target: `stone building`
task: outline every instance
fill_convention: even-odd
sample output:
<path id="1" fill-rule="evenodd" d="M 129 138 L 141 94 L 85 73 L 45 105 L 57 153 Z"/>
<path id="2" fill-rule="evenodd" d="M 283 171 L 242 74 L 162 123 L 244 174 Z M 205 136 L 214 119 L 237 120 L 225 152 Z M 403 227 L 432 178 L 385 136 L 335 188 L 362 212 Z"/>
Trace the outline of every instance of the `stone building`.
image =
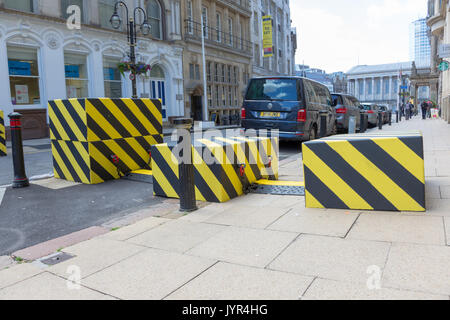
<path id="1" fill-rule="evenodd" d="M 213 121 L 223 124 L 237 123 L 242 103 L 242 95 L 252 71 L 253 48 L 250 35 L 250 21 L 252 14 L 249 0 L 187 0 L 181 2 L 181 10 L 182 30 L 184 47 L 183 60 L 185 114 L 198 121 L 202 120 Z M 204 92 L 203 79 L 202 46 L 202 29 L 201 25 L 202 15 L 205 27 L 204 32 L 206 64 L 207 92 Z M 205 93 L 207 96 L 209 119 L 201 119 Z"/>
<path id="2" fill-rule="evenodd" d="M 15 110 L 24 114 L 24 135 L 29 138 L 35 138 L 47 135 L 48 129 L 47 101 L 53 99 L 96 97 L 131 97 L 131 81 L 118 72 L 117 65 L 129 52 L 125 26 L 120 30 L 113 30 L 109 21 L 114 11 L 115 0 L 0 0 L 0 60 L 1 70 L 7 71 L 0 74 L 0 107 L 7 114 Z M 148 96 L 163 99 L 163 111 L 165 122 L 170 117 L 184 115 L 182 59 L 183 47 L 173 42 L 182 38 L 180 15 L 181 2 L 176 0 L 125 0 L 131 14 L 137 4 L 146 10 L 151 27 L 151 34 L 145 37 L 138 32 L 137 56 L 139 61 L 152 65 L 150 79 L 138 78 L 138 95 Z M 79 29 L 67 26 L 67 20 L 75 11 L 66 10 L 72 5 L 76 5 L 80 10 L 81 25 Z M 121 15 L 127 21 L 122 8 Z"/>

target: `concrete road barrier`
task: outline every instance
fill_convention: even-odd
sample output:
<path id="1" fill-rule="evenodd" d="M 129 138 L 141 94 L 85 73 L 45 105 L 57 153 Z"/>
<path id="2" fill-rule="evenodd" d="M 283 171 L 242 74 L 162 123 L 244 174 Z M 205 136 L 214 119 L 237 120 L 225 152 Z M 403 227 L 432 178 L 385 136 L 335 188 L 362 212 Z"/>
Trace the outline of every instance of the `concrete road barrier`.
<path id="1" fill-rule="evenodd" d="M 150 169 L 150 154 L 151 146 L 163 142 L 162 123 L 162 109 L 160 100 L 142 99 L 112 99 L 101 98 L 97 99 L 80 99 L 58 100 L 49 101 L 50 130 L 55 177 L 85 184 L 95 184 L 118 178 L 131 171 L 141 169 Z"/>
<path id="2" fill-rule="evenodd" d="M 384 132 L 386 133 L 335 136 L 305 143 L 303 149 L 303 156 L 306 197 L 306 206 L 310 208 L 325 208 L 388 211 L 405 211 L 422 212 L 426 210 L 425 199 L 425 180 L 423 138 L 421 132 Z"/>
<path id="3" fill-rule="evenodd" d="M 6 132 L 4 118 L 4 114 L 2 110 L 0 110 L 0 158 L 1 156 L 5 156 L 7 155 L 6 140 Z"/>
<path id="4" fill-rule="evenodd" d="M 278 155 L 271 150 L 277 150 L 267 138 L 249 138 L 239 137 L 227 138 L 216 137 L 209 139 L 199 139 L 193 142 L 192 148 L 193 152 L 194 173 L 196 200 L 220 203 L 225 202 L 242 195 L 246 192 L 246 188 L 264 178 L 278 176 Z M 152 149 L 152 163 L 154 194 L 158 196 L 173 198 L 179 198 L 179 162 L 176 156 L 175 143 L 154 145 Z"/>

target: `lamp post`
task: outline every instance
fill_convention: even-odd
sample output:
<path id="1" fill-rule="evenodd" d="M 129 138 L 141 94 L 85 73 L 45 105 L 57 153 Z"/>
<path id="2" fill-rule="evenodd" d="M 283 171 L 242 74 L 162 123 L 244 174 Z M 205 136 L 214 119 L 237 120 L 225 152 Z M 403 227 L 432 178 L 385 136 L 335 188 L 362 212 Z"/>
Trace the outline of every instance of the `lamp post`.
<path id="1" fill-rule="evenodd" d="M 126 11 L 127 24 L 127 35 L 128 43 L 130 47 L 130 61 L 133 67 L 136 68 L 136 56 L 135 49 L 137 41 L 137 29 L 136 16 L 139 11 L 143 13 L 144 17 L 144 22 L 140 25 L 140 29 L 143 35 L 146 36 L 150 33 L 151 27 L 148 22 L 147 15 L 144 9 L 137 7 L 134 9 L 134 13 L 132 17 L 129 16 L 129 11 L 127 5 L 122 1 L 118 1 L 115 5 L 113 14 L 111 17 L 110 22 L 112 26 L 116 30 L 120 28 L 122 24 L 122 20 L 118 13 L 119 6 L 124 7 Z M 136 74 L 132 73 L 130 77 L 132 84 L 132 97 L 137 99 Z"/>

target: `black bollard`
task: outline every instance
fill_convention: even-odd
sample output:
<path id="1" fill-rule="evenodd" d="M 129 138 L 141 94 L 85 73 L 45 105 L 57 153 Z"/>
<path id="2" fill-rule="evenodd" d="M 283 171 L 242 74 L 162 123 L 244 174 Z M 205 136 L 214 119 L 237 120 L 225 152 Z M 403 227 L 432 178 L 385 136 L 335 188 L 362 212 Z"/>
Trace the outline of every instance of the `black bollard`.
<path id="1" fill-rule="evenodd" d="M 326 111 L 321 111 L 319 112 L 320 116 L 320 138 L 326 137 L 327 135 L 327 124 L 328 112 Z"/>
<path id="2" fill-rule="evenodd" d="M 23 188 L 29 186 L 29 181 L 26 175 L 24 161 L 23 145 L 22 140 L 22 135 L 21 114 L 14 112 L 10 114 L 9 113 L 11 134 L 12 152 L 13 159 L 14 173 L 13 188 Z"/>
<path id="3" fill-rule="evenodd" d="M 360 116 L 360 133 L 364 133 L 366 132 L 366 128 L 365 117 L 368 115 L 364 113 L 361 113 Z"/>
<path id="4" fill-rule="evenodd" d="M 388 120 L 389 127 L 390 126 L 392 126 L 392 111 L 389 111 Z"/>
<path id="5" fill-rule="evenodd" d="M 378 126 L 379 130 L 382 130 L 383 124 L 383 116 L 382 112 L 378 112 Z"/>
<path id="6" fill-rule="evenodd" d="M 399 123 L 399 113 L 400 112 L 396 111 L 396 123 Z"/>
<path id="7" fill-rule="evenodd" d="M 183 145 L 190 146 L 181 150 L 180 154 L 182 158 L 179 165 L 180 200 L 180 212 L 191 212 L 197 210 L 195 194 L 195 186 L 193 162 L 192 151 L 192 140 L 190 132 L 193 123 L 192 119 L 185 118 L 174 119 L 174 125 L 178 132 L 178 144 L 183 141 Z M 185 135 L 180 134 L 179 130 L 184 130 Z M 186 164 L 183 160 L 185 158 L 188 159 Z M 184 154 L 185 151 L 188 154 Z"/>

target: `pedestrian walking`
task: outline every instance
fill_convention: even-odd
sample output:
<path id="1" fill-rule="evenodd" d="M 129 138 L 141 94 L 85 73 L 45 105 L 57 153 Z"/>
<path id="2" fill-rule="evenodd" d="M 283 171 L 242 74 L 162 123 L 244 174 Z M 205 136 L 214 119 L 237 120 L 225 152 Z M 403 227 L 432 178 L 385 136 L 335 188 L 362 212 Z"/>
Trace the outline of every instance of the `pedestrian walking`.
<path id="1" fill-rule="evenodd" d="M 427 107 L 427 118 L 431 118 L 431 111 L 432 103 L 429 101 L 428 100 Z"/>
<path id="2" fill-rule="evenodd" d="M 427 104 L 424 100 L 421 105 L 422 113 L 422 119 L 425 120 L 426 120 L 427 112 L 428 105 Z"/>

